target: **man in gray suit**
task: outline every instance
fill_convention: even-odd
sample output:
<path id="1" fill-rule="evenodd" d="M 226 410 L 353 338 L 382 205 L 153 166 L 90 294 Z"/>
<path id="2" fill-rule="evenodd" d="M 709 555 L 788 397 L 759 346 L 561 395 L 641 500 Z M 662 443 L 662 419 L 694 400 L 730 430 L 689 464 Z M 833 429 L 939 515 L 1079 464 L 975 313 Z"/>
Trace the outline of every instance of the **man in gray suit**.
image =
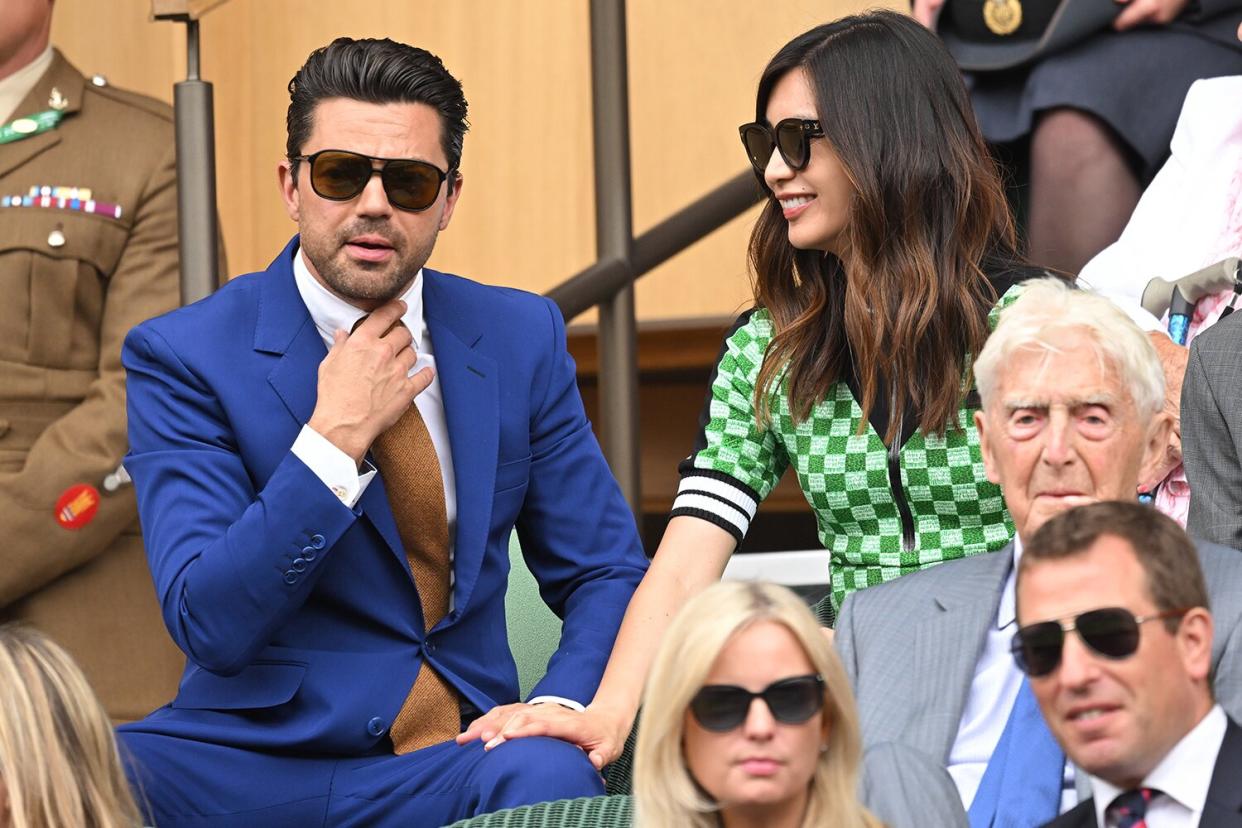
<path id="1" fill-rule="evenodd" d="M 855 688 L 867 758 L 867 804 L 895 825 L 927 822 L 928 807 L 937 808 L 936 825 L 966 824 L 989 825 L 1010 807 L 990 796 L 976 801 L 981 785 L 1005 771 L 994 762 L 994 774 L 987 773 L 1022 694 L 1036 707 L 1008 649 L 1015 628 L 1014 571 L 1023 543 L 1048 519 L 1077 505 L 1102 500 L 1134 500 L 1138 483 L 1148 481 L 1159 467 L 1171 421 L 1162 410 L 1164 382 L 1158 358 L 1144 334 L 1112 303 L 1087 291 L 1075 291 L 1052 279 L 1031 284 L 1002 317 L 975 365 L 983 409 L 974 415 L 988 477 L 1001 486 L 1017 532 L 1014 542 L 1000 551 L 948 563 L 855 593 L 844 603 L 835 640 Z M 1216 696 L 1230 717 L 1242 715 L 1242 666 L 1234 632 L 1242 623 L 1242 553 L 1199 543 L 1218 631 L 1212 655 Z M 1074 805 L 1085 791 L 1083 777 L 1061 759 L 1053 773 L 1050 796 L 1024 817 L 1035 825 Z M 1036 712 L 1045 743 L 1057 750 Z M 900 785 L 885 784 L 889 773 L 903 780 Z"/>
<path id="2" fill-rule="evenodd" d="M 1192 536 L 1242 549 L 1242 427 L 1242 359 L 1242 314 L 1235 314 L 1210 328 L 1192 342 L 1182 393 L 1183 461 L 1192 493 L 1187 527 Z"/>

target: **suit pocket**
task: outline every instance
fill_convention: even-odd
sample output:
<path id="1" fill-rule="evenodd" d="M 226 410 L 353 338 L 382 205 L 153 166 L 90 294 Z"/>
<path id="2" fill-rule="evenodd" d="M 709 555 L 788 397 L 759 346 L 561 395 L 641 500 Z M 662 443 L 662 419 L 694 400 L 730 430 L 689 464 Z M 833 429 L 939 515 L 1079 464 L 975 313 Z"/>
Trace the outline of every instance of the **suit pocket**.
<path id="1" fill-rule="evenodd" d="M 531 455 L 524 458 L 510 462 L 502 463 L 497 466 L 495 485 L 495 491 L 500 492 L 526 485 L 528 481 L 531 463 Z"/>
<path id="2" fill-rule="evenodd" d="M 190 674 L 183 680 L 176 697 L 171 704 L 172 708 L 230 710 L 270 708 L 291 701 L 302 683 L 307 669 L 305 664 L 289 662 L 257 662 L 233 676 L 222 676 L 200 669 Z"/>

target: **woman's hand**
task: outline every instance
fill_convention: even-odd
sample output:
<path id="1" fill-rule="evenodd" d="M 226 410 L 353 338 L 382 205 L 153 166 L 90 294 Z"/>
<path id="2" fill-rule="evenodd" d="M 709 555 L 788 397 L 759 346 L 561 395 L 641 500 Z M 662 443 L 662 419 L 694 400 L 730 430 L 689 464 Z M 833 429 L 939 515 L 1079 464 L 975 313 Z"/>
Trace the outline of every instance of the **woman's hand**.
<path id="1" fill-rule="evenodd" d="M 533 710 L 538 706 L 522 703 L 494 706 L 490 711 L 471 722 L 465 731 L 454 738 L 458 745 L 463 745 L 478 739 L 489 742 L 501 733 L 515 715 Z"/>
<path id="2" fill-rule="evenodd" d="M 628 737 L 631 724 L 622 717 L 589 707 L 583 712 L 574 711 L 554 703 L 546 703 L 538 705 L 516 704 L 497 707 L 471 724 L 469 728 L 457 737 L 458 744 L 464 744 L 474 739 L 483 739 L 486 749 L 490 749 L 508 740 L 533 736 L 549 736 L 577 745 L 587 752 L 589 759 L 597 770 L 614 761 L 620 754 Z"/>
<path id="3" fill-rule="evenodd" d="M 1165 25 L 1176 19 L 1184 10 L 1189 0 L 1115 0 L 1125 6 L 1113 22 L 1113 28 L 1118 31 L 1128 30 L 1144 24 L 1155 25 Z"/>

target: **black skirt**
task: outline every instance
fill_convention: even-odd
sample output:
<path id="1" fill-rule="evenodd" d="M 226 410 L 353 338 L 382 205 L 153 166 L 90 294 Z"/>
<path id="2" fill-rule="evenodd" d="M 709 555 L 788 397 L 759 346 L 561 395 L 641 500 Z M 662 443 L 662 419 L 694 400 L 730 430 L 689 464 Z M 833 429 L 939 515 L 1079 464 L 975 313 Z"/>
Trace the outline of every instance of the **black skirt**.
<path id="1" fill-rule="evenodd" d="M 1190 32 L 1151 28 L 1142 28 L 1123 32 L 1109 31 L 1092 36 L 1033 65 L 997 73 L 969 73 L 967 82 L 982 133 L 990 143 L 1005 144 L 1028 136 L 1036 112 L 1065 107 L 1088 111 L 1107 123 L 1132 150 L 1138 173 L 1144 182 L 1149 181 L 1169 154 L 1169 144 L 1187 92 L 1196 79 L 1242 74 L 1242 51 Z"/>

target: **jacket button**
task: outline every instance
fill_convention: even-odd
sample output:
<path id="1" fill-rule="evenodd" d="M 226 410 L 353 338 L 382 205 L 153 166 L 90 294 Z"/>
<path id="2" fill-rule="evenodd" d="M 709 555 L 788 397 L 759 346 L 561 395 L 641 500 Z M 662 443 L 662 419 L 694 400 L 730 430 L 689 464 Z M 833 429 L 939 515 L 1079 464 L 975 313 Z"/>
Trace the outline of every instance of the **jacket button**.
<path id="1" fill-rule="evenodd" d="M 316 549 L 320 549 L 324 548 L 326 541 L 323 535 L 316 533 L 309 538 L 309 545 Z"/>
<path id="2" fill-rule="evenodd" d="M 297 580 L 297 574 L 294 570 L 289 570 L 284 573 L 283 579 L 285 583 L 289 585 L 293 585 Z"/>
<path id="3" fill-rule="evenodd" d="M 307 546 L 301 550 L 301 557 L 309 562 L 315 560 L 318 551 L 315 547 Z"/>
<path id="4" fill-rule="evenodd" d="M 303 557 L 297 557 L 291 563 L 291 569 L 296 572 L 300 573 L 306 570 L 307 562 Z"/>
<path id="5" fill-rule="evenodd" d="M 368 732 L 373 736 L 378 737 L 383 736 L 387 729 L 386 721 L 378 717 L 374 717 L 368 722 L 367 727 Z"/>

